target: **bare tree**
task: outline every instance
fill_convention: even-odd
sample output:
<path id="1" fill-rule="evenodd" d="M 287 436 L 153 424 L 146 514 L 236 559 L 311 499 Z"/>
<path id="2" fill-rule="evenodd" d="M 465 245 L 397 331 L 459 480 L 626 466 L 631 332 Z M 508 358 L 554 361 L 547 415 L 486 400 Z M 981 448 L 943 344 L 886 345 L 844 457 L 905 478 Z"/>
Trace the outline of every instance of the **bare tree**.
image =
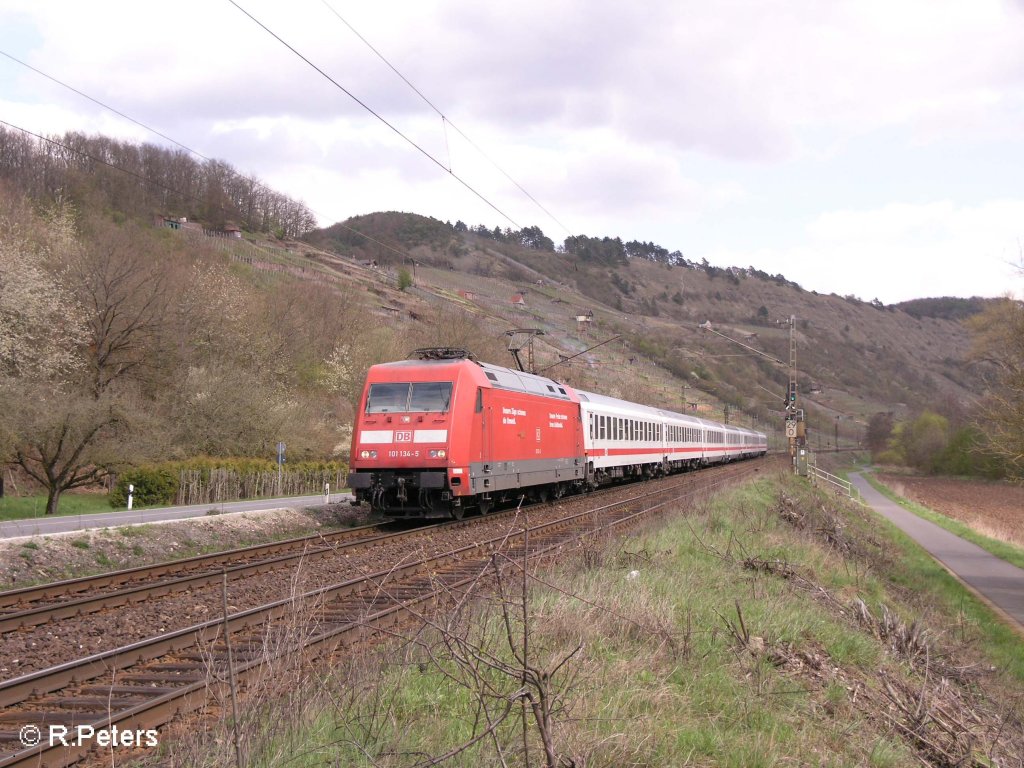
<path id="1" fill-rule="evenodd" d="M 1007 463 L 1016 474 L 1024 476 L 1024 303 L 1007 298 L 993 305 L 969 321 L 974 337 L 973 358 L 985 364 L 980 377 L 985 385 L 979 404 L 979 412 L 989 448 Z"/>
<path id="2" fill-rule="evenodd" d="M 61 495 L 66 490 L 93 484 L 103 477 L 109 467 L 125 460 L 130 454 L 130 438 L 135 432 L 133 421 L 138 415 L 126 399 L 104 394 L 98 398 L 88 394 L 70 392 L 53 385 L 8 380 L 0 389 L 4 401 L 15 406 L 3 425 L 13 446 L 12 460 L 47 491 L 46 514 L 55 514 Z"/>
<path id="3" fill-rule="evenodd" d="M 133 227 L 120 228 L 102 224 L 94 224 L 97 230 L 91 234 L 89 247 L 69 265 L 81 303 L 87 312 L 89 387 L 97 398 L 118 381 L 144 379 L 153 373 L 162 359 L 161 348 L 165 340 L 169 314 L 168 273 L 171 265 L 165 260 L 166 254 L 152 253 L 152 242 L 143 243 Z"/>

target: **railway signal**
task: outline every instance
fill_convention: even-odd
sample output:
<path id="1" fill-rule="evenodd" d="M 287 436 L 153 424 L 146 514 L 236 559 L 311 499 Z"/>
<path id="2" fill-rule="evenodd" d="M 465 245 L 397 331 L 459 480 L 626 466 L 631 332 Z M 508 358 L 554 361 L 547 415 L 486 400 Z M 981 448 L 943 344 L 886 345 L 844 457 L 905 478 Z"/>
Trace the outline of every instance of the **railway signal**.
<path id="1" fill-rule="evenodd" d="M 788 319 L 779 323 L 789 325 L 789 381 L 784 398 L 785 420 L 785 433 L 788 440 L 790 453 L 795 467 L 800 474 L 805 474 L 806 449 L 806 429 L 803 410 L 799 406 L 796 360 L 795 315 L 790 315 Z M 711 321 L 706 321 L 698 326 L 701 331 L 710 332 L 744 348 L 781 366 L 787 363 L 751 346 L 730 337 L 713 328 Z"/>

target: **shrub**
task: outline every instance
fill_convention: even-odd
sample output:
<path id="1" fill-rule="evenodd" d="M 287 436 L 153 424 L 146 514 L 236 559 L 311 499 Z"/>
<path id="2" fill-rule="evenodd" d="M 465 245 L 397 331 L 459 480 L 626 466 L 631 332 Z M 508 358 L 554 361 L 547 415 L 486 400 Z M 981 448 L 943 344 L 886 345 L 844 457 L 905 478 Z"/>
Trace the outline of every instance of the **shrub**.
<path id="1" fill-rule="evenodd" d="M 404 292 L 407 289 L 413 286 L 413 277 L 405 267 L 399 269 L 398 274 L 398 286 L 399 290 Z"/>
<path id="2" fill-rule="evenodd" d="M 179 482 L 177 474 L 169 469 L 158 467 L 141 467 L 122 473 L 110 495 L 110 503 L 112 507 L 119 508 L 127 506 L 128 486 L 134 485 L 133 503 L 139 505 L 156 505 L 173 503 L 178 491 Z"/>

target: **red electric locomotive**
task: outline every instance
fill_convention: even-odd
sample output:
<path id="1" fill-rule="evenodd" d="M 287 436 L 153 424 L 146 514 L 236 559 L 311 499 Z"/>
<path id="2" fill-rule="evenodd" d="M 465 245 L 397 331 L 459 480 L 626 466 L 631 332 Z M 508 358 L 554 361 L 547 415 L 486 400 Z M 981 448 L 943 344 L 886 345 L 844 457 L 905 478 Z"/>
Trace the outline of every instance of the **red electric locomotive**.
<path id="1" fill-rule="evenodd" d="M 477 362 L 464 350 L 432 349 L 414 352 L 414 359 L 371 367 L 354 427 L 349 482 L 357 504 L 363 501 L 390 517 L 461 517 L 470 508 L 486 514 L 496 502 L 523 495 L 539 501 L 574 488 L 592 487 L 621 478 L 650 477 L 764 454 L 768 448 L 765 434 L 573 389 L 544 377 Z"/>
<path id="2" fill-rule="evenodd" d="M 462 517 L 468 507 L 487 513 L 494 503 L 515 492 L 544 498 L 550 491 L 557 495 L 587 479 L 579 401 L 572 390 L 549 379 L 475 361 L 463 350 L 417 350 L 415 359 L 373 366 L 369 372 L 354 427 L 349 482 L 357 503 L 364 500 L 390 517 Z"/>

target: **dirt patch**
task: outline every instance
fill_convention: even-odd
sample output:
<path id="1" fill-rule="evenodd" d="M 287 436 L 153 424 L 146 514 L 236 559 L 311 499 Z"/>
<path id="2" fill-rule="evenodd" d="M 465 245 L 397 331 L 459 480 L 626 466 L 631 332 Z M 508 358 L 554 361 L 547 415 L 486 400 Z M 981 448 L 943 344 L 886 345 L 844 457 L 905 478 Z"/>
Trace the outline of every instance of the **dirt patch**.
<path id="1" fill-rule="evenodd" d="M 989 481 L 886 474 L 879 474 L 877 478 L 895 493 L 942 514 L 965 523 L 978 533 L 1024 547 L 1024 487 Z"/>
<path id="2" fill-rule="evenodd" d="M 171 522 L 97 529 L 0 541 L 0 590 L 31 584 L 54 581 L 189 557 L 200 554 L 310 534 L 316 531 L 362 524 L 367 512 L 344 503 L 316 508 L 267 510 L 214 515 Z"/>

